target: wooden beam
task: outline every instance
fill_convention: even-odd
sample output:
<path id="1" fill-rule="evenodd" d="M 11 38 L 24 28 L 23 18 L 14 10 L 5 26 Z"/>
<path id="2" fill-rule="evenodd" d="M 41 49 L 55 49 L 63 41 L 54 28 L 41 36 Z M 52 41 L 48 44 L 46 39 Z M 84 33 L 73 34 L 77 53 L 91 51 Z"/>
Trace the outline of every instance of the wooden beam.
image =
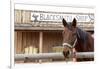
<path id="1" fill-rule="evenodd" d="M 41 53 L 39 54 L 15 54 L 15 60 L 25 60 L 26 56 L 28 59 L 38 60 L 41 59 L 64 59 L 64 57 L 62 53 Z M 94 58 L 94 53 L 92 52 L 80 52 L 76 53 L 76 58 Z"/>
<path id="2" fill-rule="evenodd" d="M 25 24 L 18 23 L 13 24 L 15 25 L 15 30 L 59 30 L 59 31 L 63 30 L 63 26 L 35 26 L 30 23 L 23 23 Z M 94 27 L 79 27 L 87 31 L 93 31 L 94 29 Z"/>

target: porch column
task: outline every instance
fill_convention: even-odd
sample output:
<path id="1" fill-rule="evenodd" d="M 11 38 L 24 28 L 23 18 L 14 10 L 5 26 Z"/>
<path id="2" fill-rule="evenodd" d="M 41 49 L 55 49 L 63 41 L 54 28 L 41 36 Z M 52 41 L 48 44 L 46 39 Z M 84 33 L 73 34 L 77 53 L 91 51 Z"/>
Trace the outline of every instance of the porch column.
<path id="1" fill-rule="evenodd" d="M 39 33 L 39 53 L 40 53 L 44 52 L 42 51 L 43 45 L 43 32 L 41 30 Z M 42 61 L 43 60 L 39 60 L 40 64 Z"/>

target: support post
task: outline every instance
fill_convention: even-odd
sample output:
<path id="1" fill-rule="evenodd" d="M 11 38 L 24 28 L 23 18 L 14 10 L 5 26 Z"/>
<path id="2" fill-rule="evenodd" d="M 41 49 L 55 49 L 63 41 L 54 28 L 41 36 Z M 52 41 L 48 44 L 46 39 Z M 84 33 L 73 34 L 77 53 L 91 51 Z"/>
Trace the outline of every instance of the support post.
<path id="1" fill-rule="evenodd" d="M 39 33 L 39 53 L 42 53 L 43 43 L 43 32 L 41 30 Z M 39 60 L 40 64 L 42 61 L 43 60 Z"/>

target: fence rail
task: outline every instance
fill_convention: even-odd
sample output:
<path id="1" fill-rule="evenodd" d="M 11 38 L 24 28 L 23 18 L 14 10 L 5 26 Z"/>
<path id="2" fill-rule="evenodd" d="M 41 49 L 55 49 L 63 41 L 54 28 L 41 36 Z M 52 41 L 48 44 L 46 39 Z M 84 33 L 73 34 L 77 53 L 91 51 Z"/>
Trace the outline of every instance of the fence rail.
<path id="1" fill-rule="evenodd" d="M 42 59 L 64 59 L 64 57 L 62 53 L 42 53 L 38 54 L 15 54 L 15 60 L 25 60 L 26 58 L 35 60 Z M 76 54 L 76 58 L 94 58 L 94 52 L 79 52 L 77 53 Z"/>

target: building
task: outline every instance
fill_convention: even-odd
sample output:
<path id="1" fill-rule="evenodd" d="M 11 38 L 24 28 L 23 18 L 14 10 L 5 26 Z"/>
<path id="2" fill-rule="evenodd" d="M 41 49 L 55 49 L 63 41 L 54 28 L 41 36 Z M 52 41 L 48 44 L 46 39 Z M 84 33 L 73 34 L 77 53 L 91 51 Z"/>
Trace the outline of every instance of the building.
<path id="1" fill-rule="evenodd" d="M 31 54 L 42 53 L 57 52 L 61 52 L 62 50 L 62 40 L 63 40 L 62 36 L 63 26 L 61 21 L 63 17 L 64 18 L 68 21 L 70 22 L 74 17 L 78 20 L 78 27 L 79 27 L 93 34 L 94 32 L 94 13 L 89 13 L 85 12 L 87 13 L 79 12 L 78 13 L 72 12 L 60 12 L 50 11 L 48 10 L 49 11 L 34 10 L 36 9 L 32 10 L 15 9 L 15 16 L 14 14 L 15 18 L 14 27 L 15 32 L 14 33 L 15 41 L 14 45 L 15 43 L 15 53 L 18 54 L 28 54 L 26 53 Z"/>

